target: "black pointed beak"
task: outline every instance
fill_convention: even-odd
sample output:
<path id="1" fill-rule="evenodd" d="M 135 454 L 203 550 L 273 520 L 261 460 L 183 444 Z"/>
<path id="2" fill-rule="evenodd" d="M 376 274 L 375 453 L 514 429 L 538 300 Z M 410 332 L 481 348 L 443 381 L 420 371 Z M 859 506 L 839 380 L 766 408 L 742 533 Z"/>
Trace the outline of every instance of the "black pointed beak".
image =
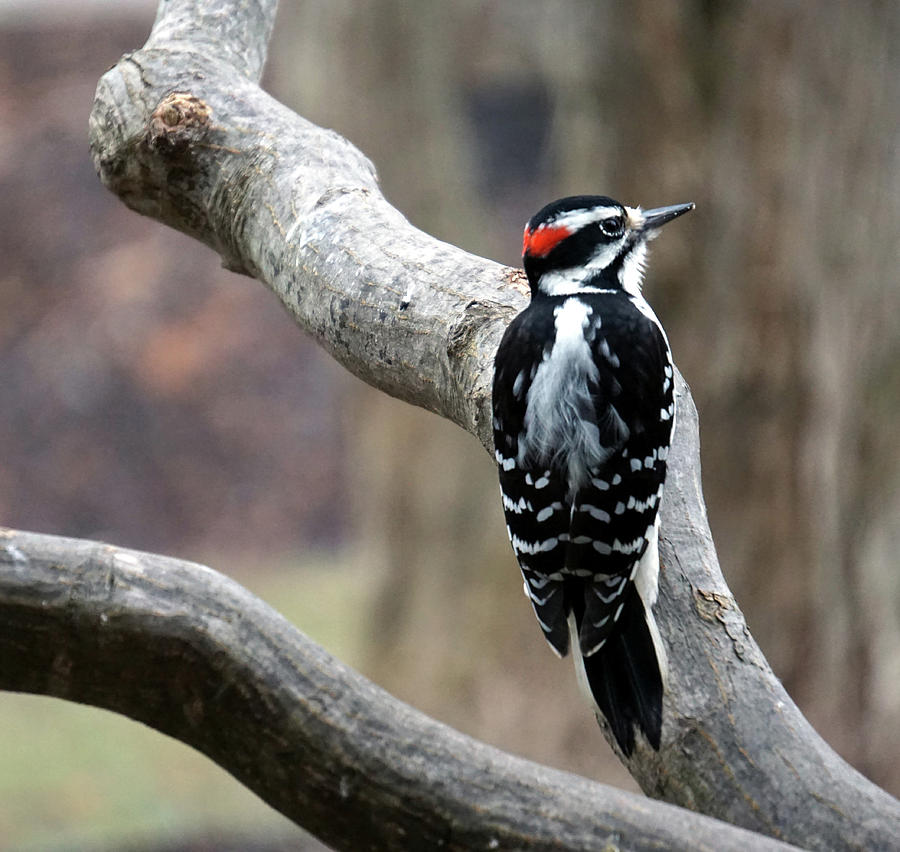
<path id="1" fill-rule="evenodd" d="M 651 231 L 660 227 L 670 221 L 692 210 L 695 206 L 693 202 L 680 204 L 643 211 L 643 219 L 642 232 Z"/>

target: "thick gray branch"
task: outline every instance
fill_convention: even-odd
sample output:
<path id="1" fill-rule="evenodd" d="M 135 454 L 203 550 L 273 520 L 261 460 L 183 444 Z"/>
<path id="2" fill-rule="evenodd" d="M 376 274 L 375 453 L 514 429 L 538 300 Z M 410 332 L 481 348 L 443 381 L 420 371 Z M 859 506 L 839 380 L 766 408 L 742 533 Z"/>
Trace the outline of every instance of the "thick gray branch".
<path id="1" fill-rule="evenodd" d="M 114 710 L 150 725 L 202 751 L 280 811 L 339 849 L 432 850 L 508 849 L 549 850 L 620 848 L 635 850 L 730 850 L 750 852 L 791 848 L 783 844 L 681 809 L 530 763 L 470 739 L 399 702 L 327 654 L 240 585 L 203 566 L 91 542 L 0 530 L 0 688 L 50 695 Z"/>
<path id="2" fill-rule="evenodd" d="M 131 207 L 203 240 L 220 252 L 226 264 L 260 279 L 279 297 L 300 324 L 349 369 L 378 388 L 452 419 L 490 447 L 489 386 L 492 356 L 506 323 L 525 303 L 517 273 L 448 246 L 411 227 L 381 196 L 372 165 L 346 141 L 303 120 L 259 89 L 257 83 L 275 2 L 161 2 L 159 19 L 145 49 L 126 57 L 101 79 L 91 120 L 91 148 L 101 179 Z M 841 761 L 807 724 L 763 659 L 719 571 L 701 496 L 697 420 L 686 384 L 678 380 L 679 421 L 663 518 L 660 626 L 671 653 L 661 751 L 638 748 L 628 767 L 647 793 L 804 846 L 820 848 L 890 848 L 900 833 L 900 805 Z"/>

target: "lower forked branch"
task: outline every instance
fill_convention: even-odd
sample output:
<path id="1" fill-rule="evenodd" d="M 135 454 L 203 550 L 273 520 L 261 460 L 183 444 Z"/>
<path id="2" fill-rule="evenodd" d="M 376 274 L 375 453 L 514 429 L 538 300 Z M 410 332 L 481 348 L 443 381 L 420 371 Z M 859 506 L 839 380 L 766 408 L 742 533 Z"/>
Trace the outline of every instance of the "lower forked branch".
<path id="1" fill-rule="evenodd" d="M 472 740 L 402 704 L 330 656 L 241 586 L 204 566 L 87 541 L 2 530 L 0 542 L 0 688 L 55 696 L 117 711 L 175 737 L 208 755 L 280 811 L 339 849 L 586 849 L 590 848 L 772 850 L 788 846 L 696 814 L 527 762 Z"/>

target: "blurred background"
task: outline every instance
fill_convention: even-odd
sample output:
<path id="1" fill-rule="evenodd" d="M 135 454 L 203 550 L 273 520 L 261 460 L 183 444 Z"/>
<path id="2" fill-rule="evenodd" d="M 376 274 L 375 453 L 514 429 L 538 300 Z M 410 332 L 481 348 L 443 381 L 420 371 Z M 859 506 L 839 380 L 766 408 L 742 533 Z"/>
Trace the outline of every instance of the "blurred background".
<path id="1" fill-rule="evenodd" d="M 700 408 L 705 496 L 723 570 L 770 663 L 816 728 L 852 764 L 896 795 L 900 793 L 900 454 L 897 423 L 900 397 L 900 4 L 873 0 L 722 2 L 457 0 L 300 0 L 283 2 L 264 85 L 305 117 L 344 134 L 376 163 L 386 196 L 422 229 L 475 253 L 516 265 L 523 222 L 545 202 L 567 194 L 595 191 L 649 207 L 693 200 L 698 209 L 656 243 L 646 287 Z M 474 439 L 440 419 L 372 391 L 328 359 L 257 282 L 225 272 L 209 249 L 129 211 L 97 181 L 87 152 L 87 120 L 97 79 L 125 52 L 142 46 L 153 21 L 153 0 L 0 0 L 0 524 L 96 539 L 206 562 L 249 586 L 338 656 L 416 707 L 474 736 L 539 761 L 632 789 L 577 693 L 572 671 L 546 648 L 525 599 L 503 526 L 493 464 Z M 129 720 L 59 701 L 0 693 L 0 850 L 194 850 L 319 848 L 203 757 Z"/>

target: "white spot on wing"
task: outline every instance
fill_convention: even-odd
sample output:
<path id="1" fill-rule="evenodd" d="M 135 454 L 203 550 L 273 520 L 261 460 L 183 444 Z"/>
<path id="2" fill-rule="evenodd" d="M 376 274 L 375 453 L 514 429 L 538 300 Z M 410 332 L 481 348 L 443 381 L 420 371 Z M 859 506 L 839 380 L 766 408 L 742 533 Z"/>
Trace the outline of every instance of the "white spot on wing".
<path id="1" fill-rule="evenodd" d="M 593 590 L 597 598 L 605 604 L 611 603 L 619 594 L 619 590 L 615 590 L 607 595 L 605 595 L 599 591 L 595 586 Z"/>
<path id="2" fill-rule="evenodd" d="M 549 576 L 541 575 L 532 575 L 528 577 L 527 581 L 531 588 L 538 590 L 541 589 L 549 583 L 553 578 Z"/>
<path id="3" fill-rule="evenodd" d="M 548 506 L 545 507 L 538 512 L 536 516 L 537 522 L 543 522 L 552 516 L 555 511 L 562 508 L 562 503 L 557 501 Z"/>
<path id="4" fill-rule="evenodd" d="M 544 606 L 550 599 L 557 592 L 559 588 L 557 585 L 549 589 L 546 595 L 542 598 L 531 592 L 529 596 L 534 603 L 538 606 Z"/>
<path id="5" fill-rule="evenodd" d="M 531 555 L 552 550 L 558 545 L 558 538 L 554 537 L 548 539 L 541 542 L 527 542 L 514 535 L 510 539 L 517 554 L 527 554 Z"/>
<path id="6" fill-rule="evenodd" d="M 592 517 L 603 522 L 610 522 L 610 515 L 605 511 L 591 504 L 583 504 L 578 507 L 580 511 L 584 512 L 585 511 Z"/>
<path id="7" fill-rule="evenodd" d="M 530 501 L 526 501 L 524 497 L 520 497 L 518 501 L 514 501 L 504 493 L 501 493 L 503 505 L 506 510 L 516 514 L 520 514 L 527 509 L 529 511 L 534 511 Z"/>
<path id="8" fill-rule="evenodd" d="M 512 392 L 516 399 L 521 399 L 521 394 L 522 388 L 524 381 L 524 371 L 520 371 L 517 375 L 513 383 Z"/>
<path id="9" fill-rule="evenodd" d="M 644 545 L 645 539 L 643 536 L 639 536 L 631 542 L 623 543 L 617 538 L 614 541 L 612 545 L 612 550 L 627 555 L 637 552 Z"/>

